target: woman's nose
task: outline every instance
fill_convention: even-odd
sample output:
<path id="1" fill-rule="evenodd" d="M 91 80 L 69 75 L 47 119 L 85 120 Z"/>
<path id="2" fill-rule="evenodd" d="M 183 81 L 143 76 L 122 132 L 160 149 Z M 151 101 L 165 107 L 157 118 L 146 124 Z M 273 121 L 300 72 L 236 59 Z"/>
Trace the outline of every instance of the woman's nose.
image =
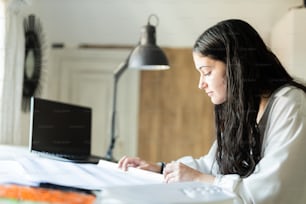
<path id="1" fill-rule="evenodd" d="M 200 90 L 201 88 L 202 90 L 206 88 L 207 86 L 207 84 L 205 80 L 204 81 L 204 77 L 200 77 L 199 84 L 198 86 Z"/>

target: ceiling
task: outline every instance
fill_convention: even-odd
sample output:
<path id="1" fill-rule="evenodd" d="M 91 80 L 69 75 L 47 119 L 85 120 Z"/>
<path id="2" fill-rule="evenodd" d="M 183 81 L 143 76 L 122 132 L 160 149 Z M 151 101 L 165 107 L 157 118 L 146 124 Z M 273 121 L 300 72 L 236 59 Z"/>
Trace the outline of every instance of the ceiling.
<path id="1" fill-rule="evenodd" d="M 162 46 L 175 47 L 191 47 L 194 41 L 205 29 L 219 21 L 230 18 L 238 18 L 246 20 L 254 26 L 259 32 L 267 43 L 269 43 L 269 37 L 272 27 L 287 13 L 289 9 L 302 5 L 303 0 L 85 0 L 32 0 L 30 6 L 26 8 L 26 13 L 34 13 L 41 20 L 44 32 L 49 43 L 63 43 L 67 46 L 76 46 L 82 43 L 94 44 L 131 45 L 135 45 L 138 41 L 141 27 L 147 23 L 150 14 L 156 14 L 159 19 L 159 23 L 157 27 L 157 43 Z"/>

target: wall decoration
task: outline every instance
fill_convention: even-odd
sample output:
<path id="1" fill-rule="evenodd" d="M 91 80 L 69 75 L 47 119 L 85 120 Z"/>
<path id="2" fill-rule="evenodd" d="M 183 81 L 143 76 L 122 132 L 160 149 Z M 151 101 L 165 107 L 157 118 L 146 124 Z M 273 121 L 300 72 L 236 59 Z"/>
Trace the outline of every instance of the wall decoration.
<path id="1" fill-rule="evenodd" d="M 29 111 L 30 105 L 30 98 L 33 96 L 37 96 L 41 91 L 41 83 L 43 62 L 44 34 L 43 36 L 42 27 L 40 21 L 34 15 L 30 15 L 24 19 L 23 26 L 24 26 L 25 42 L 25 52 L 24 69 L 23 86 L 22 109 L 25 112 Z"/>

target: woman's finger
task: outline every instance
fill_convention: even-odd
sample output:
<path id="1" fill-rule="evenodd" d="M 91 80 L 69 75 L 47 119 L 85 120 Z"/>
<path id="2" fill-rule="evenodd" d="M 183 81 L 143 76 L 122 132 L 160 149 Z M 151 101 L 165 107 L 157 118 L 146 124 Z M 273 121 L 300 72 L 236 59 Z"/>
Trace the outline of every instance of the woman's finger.
<path id="1" fill-rule="evenodd" d="M 121 168 L 122 168 L 123 164 L 123 163 L 127 157 L 126 155 L 122 157 L 118 162 L 118 167 Z"/>

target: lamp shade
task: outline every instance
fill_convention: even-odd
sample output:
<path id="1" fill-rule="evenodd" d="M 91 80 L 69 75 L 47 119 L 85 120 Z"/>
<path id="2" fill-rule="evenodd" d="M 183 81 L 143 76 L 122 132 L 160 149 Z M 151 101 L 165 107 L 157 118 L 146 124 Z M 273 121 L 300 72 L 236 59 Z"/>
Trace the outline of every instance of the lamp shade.
<path id="1" fill-rule="evenodd" d="M 155 27 L 149 24 L 147 25 L 142 27 L 140 40 L 138 45 L 131 53 L 128 62 L 128 68 L 134 69 L 147 70 L 157 70 L 170 69 L 169 64 L 166 56 L 164 53 L 161 48 L 159 48 L 156 44 Z"/>

